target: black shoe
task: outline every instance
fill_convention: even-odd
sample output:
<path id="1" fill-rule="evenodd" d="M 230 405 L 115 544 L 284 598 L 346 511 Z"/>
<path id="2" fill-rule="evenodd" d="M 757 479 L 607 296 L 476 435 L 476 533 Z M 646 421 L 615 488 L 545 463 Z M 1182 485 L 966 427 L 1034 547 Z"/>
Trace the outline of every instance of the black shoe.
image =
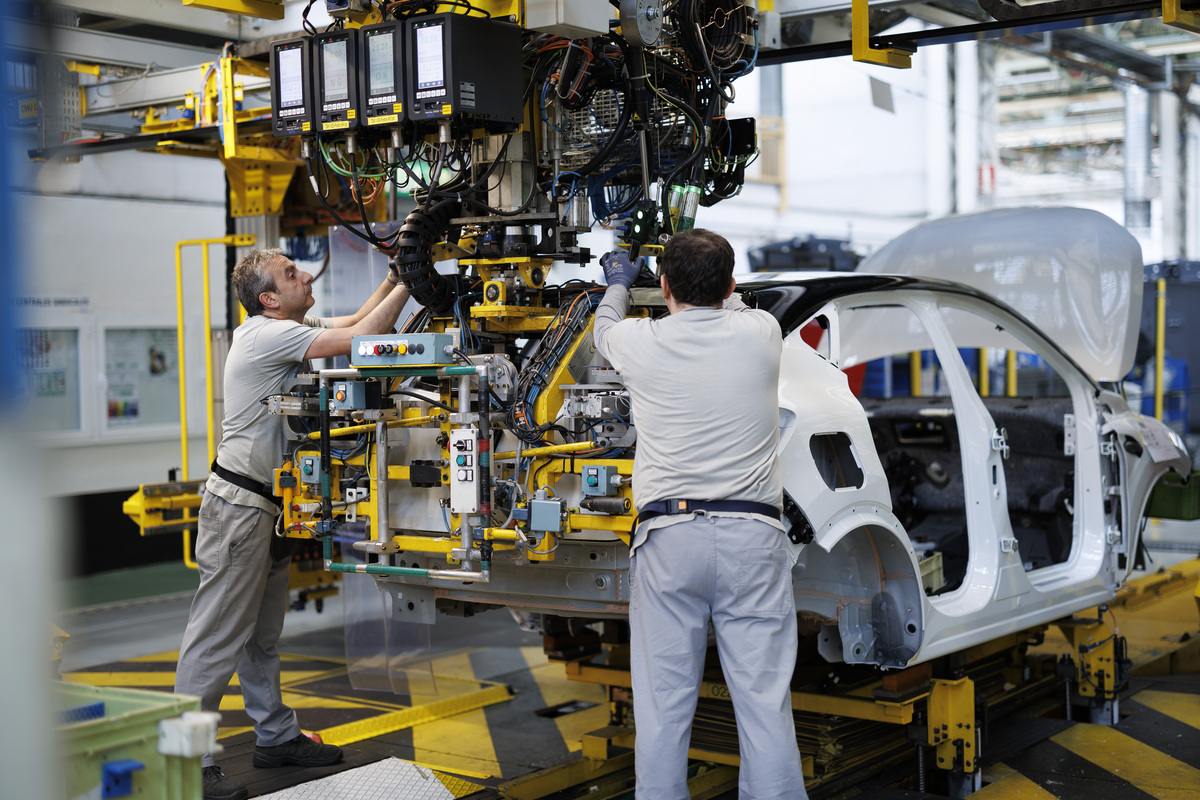
<path id="1" fill-rule="evenodd" d="M 247 788 L 242 784 L 225 776 L 220 767 L 214 765 L 202 768 L 203 790 L 203 800 L 245 800 L 249 797 Z"/>
<path id="2" fill-rule="evenodd" d="M 257 746 L 253 758 L 253 765 L 259 768 L 292 765 L 310 767 L 331 765 L 341 761 L 343 757 L 341 749 L 333 745 L 318 744 L 302 734 L 283 744 L 269 747 Z"/>

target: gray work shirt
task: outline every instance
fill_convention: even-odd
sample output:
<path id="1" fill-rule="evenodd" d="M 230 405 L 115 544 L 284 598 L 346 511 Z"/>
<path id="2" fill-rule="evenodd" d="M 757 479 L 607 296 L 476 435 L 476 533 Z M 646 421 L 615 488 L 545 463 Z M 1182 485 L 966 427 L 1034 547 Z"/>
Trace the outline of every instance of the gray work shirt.
<path id="1" fill-rule="evenodd" d="M 303 356 L 329 321 L 316 317 L 305 317 L 303 323 L 255 315 L 247 318 L 234 332 L 224 371 L 223 385 L 224 399 L 223 433 L 217 452 L 217 460 L 222 467 L 265 484 L 273 483 L 273 472 L 280 465 L 285 443 L 283 418 L 269 413 L 264 398 L 284 392 L 290 379 L 308 368 Z M 228 482 L 213 473 L 208 478 L 205 488 L 229 502 L 275 512 L 278 507 L 264 497 Z"/>
<path id="2" fill-rule="evenodd" d="M 782 508 L 782 480 L 778 460 L 778 387 L 782 334 L 777 321 L 768 313 L 750 308 L 734 297 L 723 308 L 693 307 L 659 319 L 625 319 L 630 304 L 628 289 L 610 285 L 596 312 L 593 333 L 597 349 L 620 374 L 631 396 L 637 444 L 634 462 L 633 501 L 639 509 L 648 503 L 670 499 L 750 501 Z M 631 544 L 635 549 L 653 529 L 695 518 L 695 514 L 658 516 L 640 525 Z M 760 514 L 718 512 L 722 515 L 756 519 L 785 530 L 779 521 Z"/>

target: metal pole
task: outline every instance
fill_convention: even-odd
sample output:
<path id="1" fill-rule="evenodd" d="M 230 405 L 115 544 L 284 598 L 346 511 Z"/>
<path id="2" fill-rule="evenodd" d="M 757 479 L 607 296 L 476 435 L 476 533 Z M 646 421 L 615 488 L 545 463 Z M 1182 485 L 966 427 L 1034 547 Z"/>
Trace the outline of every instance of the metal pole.
<path id="1" fill-rule="evenodd" d="M 184 328 L 182 269 L 182 247 L 190 242 L 179 242 L 176 246 L 177 332 L 177 345 L 179 376 L 179 393 L 181 436 L 181 475 L 183 481 L 187 481 L 189 476 L 188 428 L 186 372 Z"/>
<path id="2" fill-rule="evenodd" d="M 1155 393 L 1154 400 L 1155 418 L 1161 421 L 1163 417 L 1164 393 L 1163 383 L 1165 352 L 1166 279 L 1158 278 L 1157 284 L 1156 329 L 1155 360 Z"/>

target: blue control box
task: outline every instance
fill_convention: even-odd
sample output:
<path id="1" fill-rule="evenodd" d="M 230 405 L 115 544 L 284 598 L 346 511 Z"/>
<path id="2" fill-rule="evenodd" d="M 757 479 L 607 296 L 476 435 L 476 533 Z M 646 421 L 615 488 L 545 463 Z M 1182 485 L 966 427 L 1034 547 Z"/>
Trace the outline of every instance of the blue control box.
<path id="1" fill-rule="evenodd" d="M 615 467 L 608 465 L 583 464 L 581 470 L 582 493 L 586 496 L 614 496 L 618 490 L 618 485 L 614 482 L 619 480 L 619 474 Z"/>

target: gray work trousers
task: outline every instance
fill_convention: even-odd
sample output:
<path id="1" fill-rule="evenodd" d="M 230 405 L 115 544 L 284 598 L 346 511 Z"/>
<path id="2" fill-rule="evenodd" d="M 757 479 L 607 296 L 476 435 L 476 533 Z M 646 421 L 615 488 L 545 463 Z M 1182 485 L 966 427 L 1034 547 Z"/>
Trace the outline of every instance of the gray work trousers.
<path id="1" fill-rule="evenodd" d="M 275 514 L 258 508 L 230 503 L 211 492 L 206 492 L 200 508 L 196 555 L 201 581 L 194 597 L 178 660 L 175 693 L 200 696 L 203 711 L 215 711 L 236 669 L 246 710 L 255 723 L 257 745 L 276 746 L 301 734 L 294 710 L 283 704 L 280 683 L 280 661 L 277 646 L 286 613 L 290 556 L 276 560 L 271 553 Z M 214 764 L 211 753 L 202 759 L 204 767 Z"/>
<path id="2" fill-rule="evenodd" d="M 640 800 L 687 800 L 686 768 L 690 734 L 701 682 L 710 620 L 715 632 L 720 661 L 735 711 L 740 750 L 739 797 L 743 800 L 806 800 L 791 705 L 790 684 L 796 659 L 797 633 L 790 558 L 782 531 L 756 520 L 703 516 L 654 530 L 631 557 L 630 578 L 631 665 L 635 722 L 636 797 Z"/>

